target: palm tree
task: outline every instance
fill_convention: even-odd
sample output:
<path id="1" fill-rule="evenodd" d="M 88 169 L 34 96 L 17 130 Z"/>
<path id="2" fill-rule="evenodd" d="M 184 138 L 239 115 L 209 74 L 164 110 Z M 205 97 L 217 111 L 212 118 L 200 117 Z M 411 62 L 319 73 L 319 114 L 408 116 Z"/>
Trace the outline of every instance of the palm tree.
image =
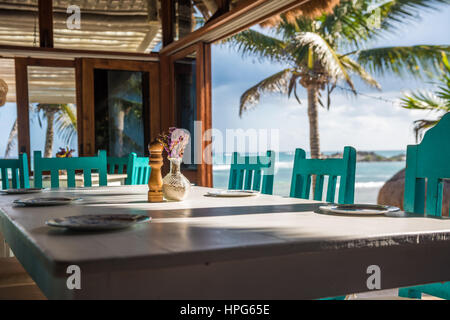
<path id="1" fill-rule="evenodd" d="M 343 0 L 333 10 L 331 14 L 324 14 L 314 18 L 289 13 L 280 15 L 272 26 L 272 33 L 268 34 L 250 29 L 231 37 L 227 41 L 245 56 L 257 57 L 260 59 L 285 64 L 287 67 L 263 80 L 247 90 L 241 95 L 239 113 L 241 117 L 243 112 L 257 105 L 262 94 L 267 93 L 281 93 L 289 96 L 294 95 L 299 104 L 301 104 L 297 91 L 299 85 L 307 90 L 311 158 L 321 158 L 318 124 L 318 105 L 330 108 L 330 95 L 336 87 L 357 94 L 353 81 L 354 77 L 358 77 L 369 86 L 380 89 L 380 85 L 371 74 L 390 72 L 400 76 L 411 74 L 415 76 L 425 76 L 437 70 L 437 62 L 442 52 L 450 52 L 450 46 L 429 46 L 422 45 L 403 47 L 365 48 L 368 41 L 380 37 L 385 33 L 394 31 L 399 23 L 417 19 L 417 13 L 426 9 L 436 9 L 439 4 L 449 4 L 450 0 L 391 0 L 375 6 L 374 1 L 362 0 Z M 323 101 L 321 93 L 325 91 L 327 100 Z"/>
<path id="2" fill-rule="evenodd" d="M 114 81 L 110 90 L 108 101 L 110 112 L 110 118 L 112 121 L 110 129 L 111 139 L 116 142 L 112 146 L 114 150 L 109 150 L 118 157 L 124 156 L 129 153 L 129 148 L 134 151 L 141 150 L 142 146 L 125 132 L 126 115 L 131 116 L 137 119 L 141 120 L 143 115 L 142 112 L 142 75 L 139 73 L 120 72 L 113 74 L 117 81 Z"/>
<path id="3" fill-rule="evenodd" d="M 67 143 L 69 143 L 76 132 L 76 118 L 74 106 L 66 104 L 37 104 L 36 109 L 38 116 L 40 126 L 42 127 L 41 115 L 45 118 L 47 123 L 45 143 L 44 153 L 44 157 L 52 157 L 54 134 L 55 129 L 54 127 L 56 119 L 56 124 L 59 134 L 64 138 Z"/>
<path id="4" fill-rule="evenodd" d="M 75 106 L 68 104 L 37 104 L 35 108 L 30 106 L 30 109 L 35 111 L 38 117 L 39 124 L 42 128 L 42 119 L 46 118 L 47 122 L 46 135 L 44 151 L 44 157 L 52 157 L 52 155 L 55 127 L 56 124 L 56 131 L 64 141 L 68 144 L 70 143 L 77 131 L 76 112 Z M 5 152 L 5 159 L 9 156 L 17 136 L 18 131 L 17 120 L 14 123 L 9 135 Z"/>
<path id="5" fill-rule="evenodd" d="M 442 72 L 439 81 L 434 83 L 437 87 L 435 91 L 418 91 L 406 94 L 401 99 L 401 106 L 407 109 L 426 110 L 439 113 L 437 119 L 422 119 L 414 121 L 414 129 L 417 143 L 420 137 L 421 138 L 424 131 L 425 130 L 436 125 L 445 113 L 450 112 L 450 66 L 447 57 L 444 53 L 442 59 Z"/>

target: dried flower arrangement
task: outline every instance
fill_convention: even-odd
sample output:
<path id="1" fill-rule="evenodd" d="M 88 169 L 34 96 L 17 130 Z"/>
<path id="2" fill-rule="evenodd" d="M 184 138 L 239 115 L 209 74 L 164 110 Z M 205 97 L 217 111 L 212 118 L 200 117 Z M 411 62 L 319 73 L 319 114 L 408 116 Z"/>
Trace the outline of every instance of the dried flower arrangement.
<path id="1" fill-rule="evenodd" d="M 68 146 L 66 147 L 60 147 L 58 152 L 56 153 L 56 157 L 61 158 L 68 158 L 72 157 L 72 153 L 76 150 L 72 149 L 71 150 Z"/>
<path id="2" fill-rule="evenodd" d="M 182 158 L 185 148 L 189 142 L 189 134 L 185 130 L 174 127 L 170 127 L 168 133 L 162 133 L 155 139 L 163 146 L 167 153 L 169 158 Z"/>

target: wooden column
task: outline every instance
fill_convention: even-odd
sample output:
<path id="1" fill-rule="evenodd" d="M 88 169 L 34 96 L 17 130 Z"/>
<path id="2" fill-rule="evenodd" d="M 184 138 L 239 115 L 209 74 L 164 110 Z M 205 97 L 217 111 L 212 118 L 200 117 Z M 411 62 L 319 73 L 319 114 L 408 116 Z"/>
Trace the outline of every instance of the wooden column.
<path id="1" fill-rule="evenodd" d="M 204 132 L 210 130 L 212 127 L 212 91 L 211 68 L 211 44 L 204 44 L 204 74 L 204 84 L 205 88 L 204 97 L 204 111 L 203 115 L 204 129 L 203 127 Z M 205 156 L 210 157 L 211 162 L 208 164 L 205 163 L 204 167 L 202 168 L 204 172 L 203 175 L 203 186 L 213 187 L 212 164 L 212 153 Z M 205 150 L 212 141 L 203 141 L 203 150 Z M 208 150 L 212 150 L 210 147 Z"/>
<path id="2" fill-rule="evenodd" d="M 40 47 L 49 48 L 53 48 L 54 44 L 53 37 L 53 11 L 52 0 L 38 0 L 39 18 L 39 31 Z"/>
<path id="3" fill-rule="evenodd" d="M 198 43 L 197 56 L 197 71 L 196 69 L 197 77 L 197 121 L 201 121 L 202 125 L 201 150 L 202 163 L 198 165 L 197 180 L 199 185 L 203 186 L 212 187 L 212 165 L 207 163 L 203 157 L 207 146 L 212 142 L 208 141 L 204 141 L 205 132 L 212 128 L 211 101 L 211 48 L 210 44 L 202 43 Z M 206 157 L 212 157 L 212 155 L 206 155 Z"/>
<path id="4" fill-rule="evenodd" d="M 26 58 L 15 58 L 15 70 L 16 98 L 17 114 L 18 136 L 18 149 L 19 153 L 24 152 L 28 153 L 28 160 L 29 162 L 31 157 L 30 150 L 30 138 L 29 115 L 28 83 L 27 67 Z"/>
<path id="5" fill-rule="evenodd" d="M 175 35 L 174 17 L 175 15 L 175 7 L 174 5 L 175 1 L 171 0 L 161 0 L 161 12 L 160 17 L 161 15 L 162 33 L 162 43 L 163 47 L 173 42 Z"/>
<path id="6" fill-rule="evenodd" d="M 83 66 L 81 58 L 75 58 L 75 70 L 76 92 L 77 127 L 78 147 L 78 152 L 79 156 L 84 156 L 84 145 L 83 134 L 84 132 L 83 127 L 83 121 L 81 120 L 83 115 L 83 96 L 82 92 L 83 92 L 82 88 L 83 78 L 82 68 Z"/>

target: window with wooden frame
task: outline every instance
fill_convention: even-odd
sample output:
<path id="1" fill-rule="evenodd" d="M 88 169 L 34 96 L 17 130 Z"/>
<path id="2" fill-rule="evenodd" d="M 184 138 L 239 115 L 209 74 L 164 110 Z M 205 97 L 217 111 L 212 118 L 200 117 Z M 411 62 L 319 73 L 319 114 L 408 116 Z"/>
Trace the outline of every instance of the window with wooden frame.
<path id="1" fill-rule="evenodd" d="M 212 186 L 212 168 L 210 160 L 211 155 L 206 154 L 208 141 L 204 141 L 205 132 L 211 128 L 211 84 L 210 61 L 211 53 L 210 45 L 200 42 L 170 56 L 161 58 L 161 76 L 162 90 L 171 94 L 162 96 L 162 104 L 170 107 L 163 112 L 162 124 L 165 129 L 174 126 L 189 130 L 191 137 L 190 142 L 184 157 L 183 173 L 187 176 L 190 181 L 203 186 Z"/>

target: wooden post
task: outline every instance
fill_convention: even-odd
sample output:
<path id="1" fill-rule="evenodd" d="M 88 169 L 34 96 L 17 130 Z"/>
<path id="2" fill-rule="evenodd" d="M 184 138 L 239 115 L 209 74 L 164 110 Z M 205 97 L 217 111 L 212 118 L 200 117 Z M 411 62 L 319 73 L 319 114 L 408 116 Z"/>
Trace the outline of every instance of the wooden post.
<path id="1" fill-rule="evenodd" d="M 160 14 L 162 26 L 162 41 L 163 47 L 173 42 L 175 35 L 175 29 L 174 22 L 175 10 L 174 1 L 170 0 L 161 0 L 161 14 Z"/>
<path id="2" fill-rule="evenodd" d="M 39 29 L 40 47 L 49 48 L 54 48 L 53 29 L 53 9 L 52 0 L 38 0 L 39 16 Z"/>
<path id="3" fill-rule="evenodd" d="M 163 200 L 162 186 L 163 184 L 161 170 L 163 163 L 163 158 L 162 154 L 163 150 L 163 146 L 157 141 L 155 140 L 149 144 L 149 164 L 151 168 L 150 178 L 148 184 L 149 191 L 148 192 L 148 202 L 162 202 Z"/>

